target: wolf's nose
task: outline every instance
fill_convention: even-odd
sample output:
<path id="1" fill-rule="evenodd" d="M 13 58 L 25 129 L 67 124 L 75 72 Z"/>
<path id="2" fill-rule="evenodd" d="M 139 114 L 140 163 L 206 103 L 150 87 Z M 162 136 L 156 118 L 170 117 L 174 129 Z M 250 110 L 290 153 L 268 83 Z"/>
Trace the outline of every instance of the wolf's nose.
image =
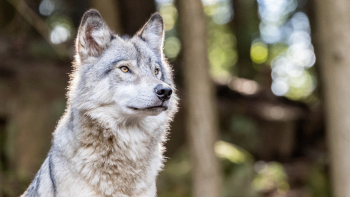
<path id="1" fill-rule="evenodd" d="M 156 86 L 155 89 L 155 93 L 156 93 L 158 98 L 163 101 L 169 100 L 172 93 L 172 89 L 170 87 L 166 87 L 161 84 L 160 84 Z"/>

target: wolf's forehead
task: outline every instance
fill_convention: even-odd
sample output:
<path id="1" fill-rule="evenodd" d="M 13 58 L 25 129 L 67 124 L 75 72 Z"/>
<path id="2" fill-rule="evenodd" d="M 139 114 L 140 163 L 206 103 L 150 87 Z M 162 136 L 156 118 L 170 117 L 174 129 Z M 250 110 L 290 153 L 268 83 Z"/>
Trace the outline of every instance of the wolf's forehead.
<path id="1" fill-rule="evenodd" d="M 134 39 L 129 39 L 131 40 L 126 40 L 114 42 L 110 48 L 109 49 L 108 57 L 115 59 L 115 61 L 120 60 L 136 60 L 138 65 L 142 65 L 146 63 L 155 62 L 161 61 L 160 60 L 160 59 L 156 54 L 156 53 L 149 48 L 142 40 Z"/>
<path id="2" fill-rule="evenodd" d="M 133 46 L 128 43 L 119 42 L 115 42 L 109 47 L 107 55 L 110 58 L 117 60 L 124 59 L 122 60 L 135 59 L 137 58 L 137 52 Z"/>

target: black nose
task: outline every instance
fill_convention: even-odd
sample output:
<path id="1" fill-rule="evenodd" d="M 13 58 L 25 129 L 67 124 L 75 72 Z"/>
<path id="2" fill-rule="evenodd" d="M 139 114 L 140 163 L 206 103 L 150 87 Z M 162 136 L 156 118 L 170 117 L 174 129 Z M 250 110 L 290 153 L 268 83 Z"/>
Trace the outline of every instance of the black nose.
<path id="1" fill-rule="evenodd" d="M 166 87 L 161 84 L 160 84 L 156 86 L 155 89 L 155 93 L 156 93 L 158 98 L 163 101 L 169 100 L 172 93 L 172 89 L 170 87 Z"/>

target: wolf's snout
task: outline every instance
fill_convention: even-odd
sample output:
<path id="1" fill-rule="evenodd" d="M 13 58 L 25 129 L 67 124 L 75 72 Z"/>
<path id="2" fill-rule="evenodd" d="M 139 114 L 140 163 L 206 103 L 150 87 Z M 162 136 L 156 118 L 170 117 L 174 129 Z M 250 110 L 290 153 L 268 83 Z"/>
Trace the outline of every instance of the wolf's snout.
<path id="1" fill-rule="evenodd" d="M 172 89 L 170 87 L 166 87 L 161 84 L 160 84 L 155 87 L 155 93 L 156 93 L 158 98 L 163 101 L 169 100 L 171 96 L 172 92 Z"/>

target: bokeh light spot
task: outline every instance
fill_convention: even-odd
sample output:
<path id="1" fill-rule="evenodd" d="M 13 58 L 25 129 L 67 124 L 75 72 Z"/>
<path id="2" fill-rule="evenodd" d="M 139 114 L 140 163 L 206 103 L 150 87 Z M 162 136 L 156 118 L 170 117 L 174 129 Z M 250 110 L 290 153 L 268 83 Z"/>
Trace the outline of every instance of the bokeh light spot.
<path id="1" fill-rule="evenodd" d="M 160 14 L 162 15 L 165 25 L 165 30 L 167 31 L 171 30 L 174 26 L 178 15 L 177 10 L 173 4 L 164 4 L 160 9 Z"/>
<path id="2" fill-rule="evenodd" d="M 164 45 L 164 49 L 165 55 L 169 58 L 175 58 L 177 56 L 181 49 L 181 44 L 178 38 L 174 37 L 170 37 L 166 39 Z"/>
<path id="3" fill-rule="evenodd" d="M 52 14 L 55 9 L 55 5 L 53 1 L 51 0 L 44 0 L 40 3 L 39 8 L 40 15 L 41 14 L 45 16 L 48 16 Z"/>
<path id="4" fill-rule="evenodd" d="M 232 11 L 231 7 L 226 5 L 227 6 L 221 6 L 217 8 L 216 9 L 213 15 L 213 21 L 217 24 L 222 25 L 228 23 L 232 18 Z"/>
<path id="5" fill-rule="evenodd" d="M 219 141 L 215 143 L 215 151 L 218 156 L 218 157 L 225 158 L 229 160 L 234 163 L 244 163 L 247 159 L 247 157 L 243 151 L 238 149 L 238 147 L 236 147 L 232 144 L 223 141 Z"/>
<path id="6" fill-rule="evenodd" d="M 251 47 L 251 57 L 252 61 L 258 64 L 264 63 L 267 60 L 268 56 L 268 49 L 266 44 L 262 42 L 255 42 Z"/>
<path id="7" fill-rule="evenodd" d="M 274 80 L 271 86 L 272 91 L 275 95 L 279 96 L 283 96 L 284 95 L 288 92 L 289 88 L 289 87 L 286 81 L 282 79 L 278 78 L 275 80 Z"/>
<path id="8" fill-rule="evenodd" d="M 69 26 L 66 24 L 58 24 L 57 26 L 56 24 L 50 34 L 50 38 L 52 43 L 55 44 L 59 44 L 64 42 L 68 40 L 68 37 L 69 39 L 71 35 Z"/>

